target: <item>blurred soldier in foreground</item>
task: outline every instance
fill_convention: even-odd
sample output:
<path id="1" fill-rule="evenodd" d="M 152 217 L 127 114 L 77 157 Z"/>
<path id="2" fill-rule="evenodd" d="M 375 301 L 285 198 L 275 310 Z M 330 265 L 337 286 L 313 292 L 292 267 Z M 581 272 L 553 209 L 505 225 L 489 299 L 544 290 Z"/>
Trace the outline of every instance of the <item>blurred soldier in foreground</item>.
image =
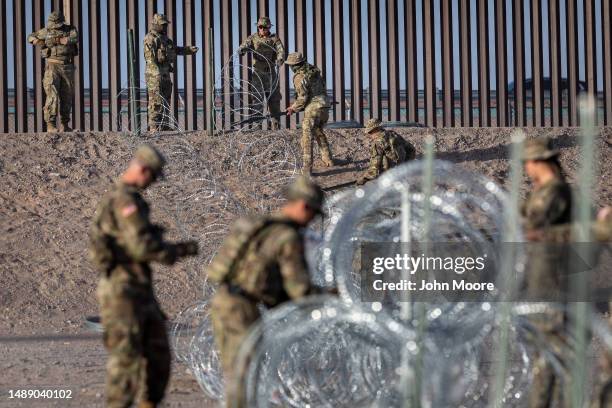
<path id="1" fill-rule="evenodd" d="M 167 27 L 169 22 L 164 14 L 154 14 L 149 31 L 144 40 L 144 53 L 146 64 L 145 77 L 148 94 L 148 117 L 149 131 L 159 131 L 170 130 L 171 117 L 172 113 L 168 109 L 170 102 L 173 86 L 170 75 L 174 70 L 177 55 L 192 55 L 198 51 L 198 47 L 193 46 L 177 47 L 167 35 Z"/>
<path id="2" fill-rule="evenodd" d="M 44 119 L 47 125 L 47 132 L 58 132 L 57 121 L 58 115 L 61 123 L 60 130 L 64 132 L 72 131 L 69 124 L 74 93 L 74 57 L 78 55 L 78 33 L 75 27 L 65 23 L 62 14 L 53 11 L 48 17 L 47 26 L 29 35 L 28 40 L 31 44 L 42 46 L 41 55 L 47 61 L 43 81 L 43 86 L 46 96 L 45 104 L 43 108 Z"/>
<path id="3" fill-rule="evenodd" d="M 251 114 L 264 114 L 263 100 L 267 100 L 269 113 L 271 117 L 271 121 L 272 129 L 276 130 L 279 128 L 280 106 L 280 101 L 281 97 L 278 82 L 278 75 L 275 68 L 282 66 L 284 59 L 285 49 L 279 37 L 270 31 L 272 25 L 268 17 L 260 17 L 257 24 L 258 32 L 249 36 L 240 46 L 239 51 L 242 56 L 249 51 L 252 53 L 254 74 L 249 85 L 253 88 L 254 97 L 255 101 L 252 107 L 253 111 Z"/>
<path id="4" fill-rule="evenodd" d="M 303 174 L 310 174 L 312 170 L 312 139 L 316 139 L 320 150 L 323 163 L 327 167 L 332 167 L 334 163 L 327 139 L 323 131 L 323 126 L 328 122 L 329 106 L 325 81 L 320 70 L 307 62 L 301 53 L 291 53 L 285 63 L 290 66 L 294 74 L 293 81 L 296 92 L 297 98 L 285 112 L 289 116 L 296 112 L 305 111 L 302 129 L 303 133 L 301 143 L 303 151 Z"/>
<path id="5" fill-rule="evenodd" d="M 571 222 L 572 206 L 572 192 L 564 178 L 558 158 L 558 151 L 552 148 L 551 140 L 544 137 L 529 140 L 525 143 L 523 158 L 525 171 L 532 183 L 532 188 L 521 208 L 526 234 L 533 230 L 542 229 Z M 538 342 L 537 336 L 539 332 L 548 350 L 561 363 L 555 367 L 540 346 L 534 359 L 533 380 L 528 402 L 529 408 L 549 408 L 555 406 L 567 406 L 570 399 L 566 397 L 568 376 L 566 361 L 572 358 L 568 353 L 571 348 L 568 342 L 566 314 L 562 311 L 551 311 L 530 317 L 530 323 L 538 330 L 533 341 Z M 527 293 L 536 301 L 546 301 L 549 294 L 564 295 L 567 291 L 567 271 L 562 270 L 559 260 L 563 254 L 545 245 L 539 245 L 530 249 L 527 273 Z M 555 299 L 562 304 L 562 299 Z"/>
<path id="6" fill-rule="evenodd" d="M 365 132 L 371 137 L 371 148 L 369 168 L 363 176 L 357 180 L 356 184 L 361 185 L 378 177 L 381 173 L 406 161 L 415 159 L 416 153 L 415 148 L 408 142 L 395 132 L 384 129 L 380 120 L 372 117 L 366 124 Z"/>
<path id="7" fill-rule="evenodd" d="M 319 186 L 302 175 L 287 190 L 287 202 L 278 213 L 263 217 L 254 217 L 238 220 L 207 270 L 208 278 L 220 284 L 211 304 L 211 315 L 216 343 L 219 348 L 224 375 L 227 386 L 227 406 L 241 406 L 240 388 L 235 385 L 234 360 L 250 328 L 260 317 L 258 305 L 272 308 L 287 300 L 300 298 L 321 291 L 311 284 L 304 255 L 303 239 L 300 229 L 306 226 L 321 210 L 323 193 Z"/>
<path id="8" fill-rule="evenodd" d="M 601 354 L 598 357 L 598 369 L 594 379 L 591 408 L 608 408 L 612 407 L 612 352 L 605 345 Z M 574 234 L 576 232 L 574 224 L 564 224 L 540 230 L 532 230 L 527 234 L 527 238 L 532 241 L 541 242 L 550 242 L 559 244 L 579 241 Z M 608 242 L 612 241 L 612 207 L 603 207 L 598 213 L 597 219 L 589 225 L 594 242 Z M 612 302 L 605 305 L 598 304 L 598 306 L 604 306 L 604 310 L 607 309 L 608 317 L 608 322 L 612 327 L 612 317 L 609 315 L 612 310 Z M 609 271 L 610 266 L 604 266 L 606 272 Z"/>
<path id="9" fill-rule="evenodd" d="M 102 200 L 96 211 L 90 235 L 90 258 L 102 273 L 97 292 L 104 334 L 104 343 L 109 353 L 106 387 L 108 407 L 129 407 L 138 398 L 140 408 L 156 407 L 163 398 L 170 372 L 170 353 L 165 324 L 166 318 L 155 298 L 152 285 L 152 271 L 147 263 L 155 261 L 170 265 L 182 257 L 197 254 L 197 244 L 193 242 L 172 244 L 162 240 L 163 229 L 149 221 L 149 206 L 139 192 L 154 182 L 162 173 L 164 158 L 151 146 L 145 145 L 138 148 L 128 168 Z"/>

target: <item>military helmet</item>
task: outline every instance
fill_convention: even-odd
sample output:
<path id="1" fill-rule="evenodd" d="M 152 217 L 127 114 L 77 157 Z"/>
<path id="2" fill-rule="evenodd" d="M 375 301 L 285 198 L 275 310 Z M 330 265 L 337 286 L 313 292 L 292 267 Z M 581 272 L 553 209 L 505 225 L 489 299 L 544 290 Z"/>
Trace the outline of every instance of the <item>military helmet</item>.
<path id="1" fill-rule="evenodd" d="M 525 142 L 522 159 L 523 161 L 530 160 L 546 160 L 554 157 L 559 154 L 558 150 L 554 149 L 552 146 L 552 140 L 547 137 L 536 137 Z"/>
<path id="2" fill-rule="evenodd" d="M 261 27 L 270 28 L 272 27 L 272 24 L 269 18 L 270 17 L 264 16 L 262 17 L 260 17 L 257 22 L 257 27 Z"/>
<path id="3" fill-rule="evenodd" d="M 285 63 L 286 64 L 290 66 L 293 65 L 297 65 L 302 63 L 306 60 L 305 59 L 302 54 L 298 52 L 294 52 L 294 53 L 289 54 Z"/>
<path id="4" fill-rule="evenodd" d="M 152 24 L 162 25 L 166 25 L 170 23 L 170 22 L 164 14 L 160 14 L 156 13 L 155 15 L 154 13 L 152 20 Z"/>
<path id="5" fill-rule="evenodd" d="M 377 118 L 370 118 L 366 124 L 365 128 L 365 132 L 369 134 L 372 133 L 377 130 L 382 130 L 383 128 L 382 122 Z"/>
<path id="6" fill-rule="evenodd" d="M 324 195 L 323 190 L 307 176 L 299 176 L 288 188 L 286 192 L 286 198 L 291 201 L 296 200 L 304 200 L 308 206 L 320 213 L 321 211 Z"/>
<path id="7" fill-rule="evenodd" d="M 65 21 L 63 15 L 60 13 L 56 11 L 50 13 L 47 20 L 47 24 L 48 28 L 59 28 L 63 26 Z"/>
<path id="8" fill-rule="evenodd" d="M 157 177 L 163 177 L 163 168 L 165 164 L 165 159 L 161 153 L 157 149 L 152 146 L 148 144 L 143 144 L 137 148 L 135 155 L 135 159 L 140 163 L 148 168 L 152 170 Z"/>

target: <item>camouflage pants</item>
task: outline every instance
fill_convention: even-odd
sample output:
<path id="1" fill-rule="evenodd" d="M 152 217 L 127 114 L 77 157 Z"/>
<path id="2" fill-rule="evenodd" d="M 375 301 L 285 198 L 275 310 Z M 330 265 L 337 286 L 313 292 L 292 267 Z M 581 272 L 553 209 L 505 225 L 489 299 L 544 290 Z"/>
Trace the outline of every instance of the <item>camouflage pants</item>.
<path id="1" fill-rule="evenodd" d="M 302 136 L 301 143 L 303 154 L 303 165 L 304 171 L 309 173 L 312 168 L 312 156 L 313 148 L 312 141 L 315 139 L 319 147 L 322 159 L 326 166 L 333 166 L 332 156 L 327 139 L 323 131 L 323 126 L 327 123 L 329 115 L 328 109 L 324 107 L 314 106 L 308 105 L 305 111 L 304 119 L 302 123 Z"/>
<path id="2" fill-rule="evenodd" d="M 211 303 L 211 317 L 215 339 L 220 355 L 226 386 L 226 399 L 228 407 L 244 407 L 243 390 L 240 379 L 241 375 L 235 371 L 235 360 L 240 348 L 250 329 L 260 317 L 256 304 L 240 296 L 230 294 L 222 285 L 215 295 Z"/>
<path id="3" fill-rule="evenodd" d="M 252 76 L 251 85 L 252 89 L 251 91 L 253 96 L 252 111 L 246 113 L 249 114 L 265 114 L 263 105 L 266 98 L 267 98 L 267 105 L 271 119 L 272 129 L 279 129 L 280 105 L 281 96 L 279 89 L 278 79 L 275 71 L 270 72 L 266 71 L 261 71 L 255 70 Z M 257 125 L 261 128 L 261 124 Z"/>
<path id="4" fill-rule="evenodd" d="M 109 355 L 107 366 L 106 391 L 107 406 L 112 408 L 129 407 L 136 400 L 145 403 L 158 404 L 163 398 L 170 374 L 170 353 L 165 324 L 165 318 L 154 298 L 151 290 L 136 289 L 129 285 L 104 278 L 100 281 L 97 292 L 104 331 L 104 343 Z"/>
<path id="5" fill-rule="evenodd" d="M 74 94 L 74 64 L 65 65 L 47 62 L 43 80 L 43 87 L 46 94 L 45 104 L 43 108 L 43 113 L 45 122 L 55 125 L 58 113 L 62 124 L 66 124 L 70 121 L 70 117 L 72 108 L 72 102 Z"/>
<path id="6" fill-rule="evenodd" d="M 173 86 L 170 76 L 168 73 L 157 75 L 146 74 L 145 77 L 148 95 L 148 122 L 149 130 L 170 130 L 170 126 L 172 119 L 172 114 L 169 109 Z"/>
<path id="7" fill-rule="evenodd" d="M 533 379 L 528 401 L 528 408 L 549 408 L 556 407 L 561 408 L 570 406 L 570 400 L 567 393 L 571 389 L 568 367 L 572 358 L 571 351 L 568 341 L 563 313 L 559 312 L 546 312 L 548 313 L 533 316 L 530 321 L 538 330 L 542 336 L 540 340 L 549 352 L 544 354 L 541 344 L 534 358 Z M 553 363 L 552 356 L 557 362 Z"/>

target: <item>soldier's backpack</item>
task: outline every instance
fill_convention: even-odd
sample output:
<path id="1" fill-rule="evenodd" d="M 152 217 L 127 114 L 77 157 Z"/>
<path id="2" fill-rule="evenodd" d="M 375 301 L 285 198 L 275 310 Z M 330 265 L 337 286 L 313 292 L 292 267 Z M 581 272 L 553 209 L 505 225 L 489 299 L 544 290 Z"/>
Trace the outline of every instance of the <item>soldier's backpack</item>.
<path id="1" fill-rule="evenodd" d="M 272 224 L 282 222 L 268 217 L 253 217 L 249 218 L 242 218 L 235 222 L 232 230 L 223 243 L 221 247 L 207 268 L 207 275 L 212 281 L 217 283 L 230 282 L 234 275 L 237 263 L 245 256 L 248 245 L 251 240 L 266 228 Z"/>

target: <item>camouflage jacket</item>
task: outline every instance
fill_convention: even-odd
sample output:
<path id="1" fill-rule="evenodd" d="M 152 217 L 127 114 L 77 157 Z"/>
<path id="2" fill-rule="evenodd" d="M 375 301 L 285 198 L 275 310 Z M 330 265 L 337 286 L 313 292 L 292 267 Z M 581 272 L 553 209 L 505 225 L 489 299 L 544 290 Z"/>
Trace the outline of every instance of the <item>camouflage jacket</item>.
<path id="1" fill-rule="evenodd" d="M 543 228 L 549 226 L 567 223 L 571 221 L 572 209 L 572 193 L 568 184 L 563 180 L 559 178 L 555 178 L 529 193 L 521 208 L 521 212 L 524 218 L 524 226 L 527 230 Z"/>
<path id="2" fill-rule="evenodd" d="M 249 36 L 240 46 L 239 50 L 242 54 L 248 50 L 252 51 L 253 59 L 253 66 L 256 71 L 270 72 L 274 69 L 275 64 L 281 65 L 284 61 L 285 48 L 280 39 L 276 34 L 271 34 L 267 37 L 263 37 L 256 33 Z"/>
<path id="3" fill-rule="evenodd" d="M 149 219 L 149 206 L 143 198 L 137 188 L 118 181 L 104 197 L 97 208 L 90 233 L 90 257 L 95 264 L 111 276 L 116 273 L 121 274 L 123 279 L 133 283 L 150 284 L 150 270 L 147 263 L 151 261 L 157 261 L 166 264 L 175 263 L 177 256 L 176 246 L 163 241 L 161 228 L 151 223 Z"/>
<path id="4" fill-rule="evenodd" d="M 78 32 L 74 26 L 64 24 L 61 28 L 49 29 L 45 27 L 28 35 L 28 42 L 35 45 L 41 45 L 42 49 L 41 54 L 43 58 L 59 61 L 66 63 L 72 63 L 74 57 L 78 55 Z M 68 43 L 65 45 L 60 43 L 59 40 L 64 37 L 68 37 Z"/>
<path id="5" fill-rule="evenodd" d="M 144 46 L 144 55 L 146 63 L 146 74 L 151 75 L 158 75 L 173 72 L 173 65 L 176 61 L 177 55 L 187 55 L 189 53 L 186 47 L 177 47 L 174 43 L 167 35 L 151 30 L 146 35 L 143 42 Z"/>
<path id="6" fill-rule="evenodd" d="M 268 306 L 274 306 L 289 299 L 297 299 L 307 294 L 312 290 L 304 253 L 303 238 L 297 224 L 279 214 L 270 215 L 273 222 L 261 230 L 248 241 L 244 254 L 236 262 L 234 270 L 228 278 L 227 284 L 234 287 L 238 288 L 250 297 L 262 302 Z M 236 233 L 235 228 L 225 240 L 232 240 Z"/>
<path id="7" fill-rule="evenodd" d="M 361 182 L 377 178 L 381 173 L 406 161 L 415 159 L 416 153 L 415 148 L 408 142 L 395 132 L 387 130 L 383 130 L 372 135 L 372 142 L 371 146 L 369 167 L 364 176 L 362 177 Z"/>
<path id="8" fill-rule="evenodd" d="M 305 62 L 294 74 L 293 80 L 295 92 L 297 97 L 291 106 L 291 109 L 296 112 L 302 111 L 311 105 L 316 108 L 328 107 L 326 85 L 320 70 L 315 66 Z"/>

